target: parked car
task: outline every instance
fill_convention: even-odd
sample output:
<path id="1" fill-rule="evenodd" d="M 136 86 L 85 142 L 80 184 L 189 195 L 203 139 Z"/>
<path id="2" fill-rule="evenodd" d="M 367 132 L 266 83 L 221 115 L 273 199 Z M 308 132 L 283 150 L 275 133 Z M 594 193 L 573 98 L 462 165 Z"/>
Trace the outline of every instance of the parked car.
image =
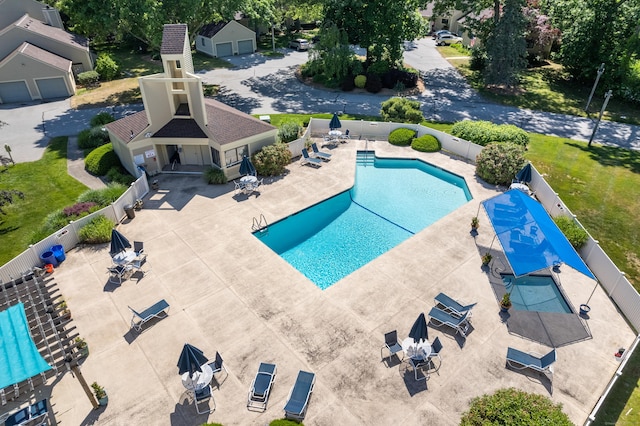
<path id="1" fill-rule="evenodd" d="M 303 50 L 308 50 L 309 48 L 309 43 L 307 40 L 303 39 L 294 39 L 289 42 L 289 47 L 298 50 L 298 51 Z"/>
<path id="2" fill-rule="evenodd" d="M 457 43 L 461 43 L 463 39 L 460 37 L 456 36 L 453 34 L 441 34 L 436 40 L 436 45 L 438 46 L 449 45 Z"/>
<path id="3" fill-rule="evenodd" d="M 441 30 L 437 31 L 432 34 L 432 38 L 435 40 L 437 39 L 439 35 L 446 34 L 453 34 L 448 30 Z"/>

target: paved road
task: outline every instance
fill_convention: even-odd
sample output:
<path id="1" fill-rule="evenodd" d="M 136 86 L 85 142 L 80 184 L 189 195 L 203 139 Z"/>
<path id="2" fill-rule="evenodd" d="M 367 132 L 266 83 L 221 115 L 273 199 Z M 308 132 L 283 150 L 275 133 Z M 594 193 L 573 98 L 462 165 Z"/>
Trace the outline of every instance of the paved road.
<path id="1" fill-rule="evenodd" d="M 381 103 L 389 97 L 380 95 L 324 90 L 306 86 L 295 79 L 294 72 L 297 67 L 308 60 L 308 53 L 285 49 L 283 58 L 270 58 L 257 54 L 232 57 L 233 69 L 220 69 L 198 72 L 206 82 L 222 85 L 218 99 L 250 114 L 340 112 L 378 115 Z M 587 141 L 591 135 L 594 123 L 591 119 L 552 113 L 548 113 L 497 105 L 486 101 L 472 89 L 447 61 L 439 55 L 431 38 L 425 38 L 407 45 L 405 61 L 421 71 L 425 84 L 425 91 L 414 98 L 420 102 L 426 119 L 452 122 L 467 119 L 479 119 L 502 123 L 511 123 L 533 132 Z M 74 135 L 88 126 L 89 119 L 102 109 L 72 110 L 68 100 L 27 105 L 0 105 L 0 120 L 10 124 L 0 130 L 0 142 L 11 145 L 14 158 L 17 162 L 38 160 L 51 137 L 63 135 Z M 602 121 L 595 142 L 640 150 L 640 126 Z M 108 108 L 117 118 L 133 111 L 141 110 L 141 105 Z M 2 148 L 0 154 L 5 154 Z"/>

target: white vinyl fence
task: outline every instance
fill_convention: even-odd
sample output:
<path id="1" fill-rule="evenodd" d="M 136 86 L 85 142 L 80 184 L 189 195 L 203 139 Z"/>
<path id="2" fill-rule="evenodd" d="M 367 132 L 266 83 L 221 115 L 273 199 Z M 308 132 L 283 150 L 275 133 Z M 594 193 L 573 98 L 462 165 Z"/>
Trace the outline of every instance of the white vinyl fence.
<path id="1" fill-rule="evenodd" d="M 102 209 L 73 222 L 41 241 L 32 245 L 19 255 L 1 267 L 0 268 L 0 282 L 8 282 L 32 271 L 33 267 L 39 267 L 43 265 L 43 260 L 39 257 L 45 252 L 50 251 L 52 246 L 57 245 L 62 245 L 65 252 L 69 251 L 79 243 L 78 231 L 93 218 L 97 215 L 103 215 L 117 223 L 126 215 L 124 208 L 127 205 L 134 205 L 136 200 L 145 196 L 149 191 L 148 182 L 144 174 L 134 182 L 131 185 L 120 198 L 110 205 Z"/>

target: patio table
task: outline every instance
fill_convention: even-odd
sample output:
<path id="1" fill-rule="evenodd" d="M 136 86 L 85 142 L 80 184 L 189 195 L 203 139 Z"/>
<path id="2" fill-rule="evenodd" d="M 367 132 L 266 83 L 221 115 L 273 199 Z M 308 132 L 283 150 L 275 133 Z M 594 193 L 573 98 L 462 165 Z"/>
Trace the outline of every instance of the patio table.
<path id="1" fill-rule="evenodd" d="M 125 265 L 129 263 L 135 259 L 136 255 L 137 254 L 133 251 L 124 251 L 119 253 L 112 257 L 113 263 L 117 265 Z"/>
<path id="2" fill-rule="evenodd" d="M 188 372 L 184 373 L 181 377 L 183 386 L 189 390 L 195 391 L 200 390 L 206 387 L 211 381 L 213 377 L 213 371 L 211 367 L 207 364 L 201 366 L 201 372 L 196 372 L 190 377 Z"/>
<path id="3" fill-rule="evenodd" d="M 432 351 L 431 345 L 428 340 L 422 340 L 416 344 L 413 338 L 408 337 L 403 340 L 401 344 L 402 348 L 406 355 L 410 358 L 425 360 L 428 358 Z"/>

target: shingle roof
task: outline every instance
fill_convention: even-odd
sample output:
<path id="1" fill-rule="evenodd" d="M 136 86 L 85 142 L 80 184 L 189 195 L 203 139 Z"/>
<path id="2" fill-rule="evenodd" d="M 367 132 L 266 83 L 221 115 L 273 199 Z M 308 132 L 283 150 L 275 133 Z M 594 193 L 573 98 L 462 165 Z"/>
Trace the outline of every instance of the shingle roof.
<path id="1" fill-rule="evenodd" d="M 81 36 L 67 32 L 63 30 L 43 23 L 36 19 L 30 17 L 30 16 L 26 14 L 13 24 L 14 27 L 18 27 L 37 34 L 56 40 L 83 50 L 89 50 L 89 44 L 87 39 Z M 11 27 L 7 27 L 8 30 Z"/>
<path id="2" fill-rule="evenodd" d="M 227 25 L 228 21 L 219 21 L 221 22 L 207 24 L 200 30 L 199 35 L 207 38 L 211 38 Z"/>
<path id="3" fill-rule="evenodd" d="M 7 63 L 17 54 L 21 54 L 35 59 L 66 72 L 71 70 L 72 61 L 42 49 L 24 41 L 21 45 L 3 59 L 0 63 L 0 67 L 4 66 Z"/>
<path id="4" fill-rule="evenodd" d="M 204 99 L 208 123 L 207 127 L 212 136 L 213 140 L 222 145 L 230 143 L 276 129 L 271 125 L 218 101 L 211 99 Z"/>
<path id="5" fill-rule="evenodd" d="M 194 119 L 181 119 L 172 119 L 164 126 L 153 135 L 153 137 L 160 138 L 164 137 L 179 138 L 209 138 Z"/>
<path id="6" fill-rule="evenodd" d="M 119 139 L 127 143 L 134 137 L 138 135 L 147 128 L 149 124 L 147 120 L 146 112 L 144 110 L 107 124 L 105 127 Z"/>
<path id="7" fill-rule="evenodd" d="M 187 35 L 187 24 L 165 24 L 163 30 L 162 44 L 160 54 L 182 54 L 184 49 L 185 39 Z"/>

